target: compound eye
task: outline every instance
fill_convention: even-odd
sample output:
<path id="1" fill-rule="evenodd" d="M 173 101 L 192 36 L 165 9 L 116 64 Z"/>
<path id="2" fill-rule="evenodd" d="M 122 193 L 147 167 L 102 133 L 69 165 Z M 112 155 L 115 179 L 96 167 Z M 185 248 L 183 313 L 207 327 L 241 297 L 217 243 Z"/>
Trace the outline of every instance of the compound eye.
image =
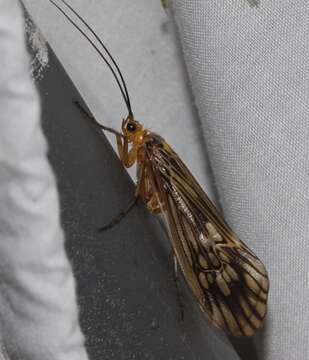
<path id="1" fill-rule="evenodd" d="M 134 132 L 136 129 L 136 124 L 132 122 L 129 122 L 126 127 L 127 131 L 132 132 Z"/>

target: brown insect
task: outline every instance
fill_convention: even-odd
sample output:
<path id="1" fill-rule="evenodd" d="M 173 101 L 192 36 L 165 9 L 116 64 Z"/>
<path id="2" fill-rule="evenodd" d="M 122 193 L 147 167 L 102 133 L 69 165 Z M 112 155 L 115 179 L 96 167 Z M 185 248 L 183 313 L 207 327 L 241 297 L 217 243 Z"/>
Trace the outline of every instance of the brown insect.
<path id="1" fill-rule="evenodd" d="M 235 336 L 251 336 L 260 328 L 266 315 L 269 281 L 265 267 L 257 257 L 236 235 L 223 219 L 221 215 L 183 162 L 162 137 L 148 130 L 134 118 L 126 85 L 118 66 L 105 46 L 92 29 L 82 18 L 65 0 L 61 0 L 82 22 L 103 48 L 105 55 L 83 30 L 74 23 L 71 19 L 53 0 L 50 0 L 66 17 L 90 42 L 111 70 L 116 80 L 128 109 L 128 116 L 123 120 L 121 133 L 100 124 L 79 105 L 80 109 L 99 127 L 116 135 L 119 156 L 123 165 L 128 168 L 137 164 L 137 184 L 134 198 L 126 210 L 109 224 L 100 230 L 104 230 L 116 224 L 134 205 L 138 198 L 142 199 L 151 213 L 164 215 L 175 258 L 202 311 L 214 325 Z"/>

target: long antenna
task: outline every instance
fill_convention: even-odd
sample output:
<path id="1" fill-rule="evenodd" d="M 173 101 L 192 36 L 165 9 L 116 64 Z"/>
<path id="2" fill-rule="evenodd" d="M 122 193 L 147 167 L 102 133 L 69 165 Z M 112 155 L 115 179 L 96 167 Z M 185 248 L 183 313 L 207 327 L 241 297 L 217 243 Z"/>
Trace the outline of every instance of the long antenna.
<path id="1" fill-rule="evenodd" d="M 128 92 L 126 84 L 120 69 L 118 65 L 108 49 L 107 48 L 103 42 L 95 32 L 85 20 L 78 14 L 74 8 L 67 3 L 67 1 L 63 0 L 60 1 L 65 4 L 82 22 L 95 37 L 101 45 L 108 55 L 112 62 L 114 64 L 121 79 L 124 89 L 128 103 L 130 104 L 130 101 Z"/>
<path id="2" fill-rule="evenodd" d="M 95 37 L 103 48 L 114 65 L 121 79 L 121 83 L 115 71 L 112 66 L 104 55 L 86 33 L 69 17 L 61 7 L 52 0 L 47 0 L 53 4 L 80 33 L 85 37 L 100 56 L 104 61 L 108 67 L 111 71 L 117 83 L 127 107 L 129 115 L 133 117 L 130 100 L 126 84 L 122 74 L 115 60 L 107 48 L 102 41 L 94 31 L 78 13 L 64 0 L 59 0 L 66 6 L 77 16 L 88 29 Z"/>

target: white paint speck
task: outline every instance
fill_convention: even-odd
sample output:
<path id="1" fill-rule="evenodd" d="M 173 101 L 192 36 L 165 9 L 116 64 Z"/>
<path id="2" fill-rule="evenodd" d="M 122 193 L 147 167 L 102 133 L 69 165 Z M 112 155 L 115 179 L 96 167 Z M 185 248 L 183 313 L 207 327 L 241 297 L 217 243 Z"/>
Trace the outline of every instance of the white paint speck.
<path id="1" fill-rule="evenodd" d="M 28 16 L 26 16 L 25 23 L 25 27 L 28 45 L 31 56 L 30 71 L 32 77 L 35 81 L 39 81 L 44 75 L 44 70 L 48 67 L 49 63 L 49 56 L 47 44 L 45 39 L 38 28 Z"/>

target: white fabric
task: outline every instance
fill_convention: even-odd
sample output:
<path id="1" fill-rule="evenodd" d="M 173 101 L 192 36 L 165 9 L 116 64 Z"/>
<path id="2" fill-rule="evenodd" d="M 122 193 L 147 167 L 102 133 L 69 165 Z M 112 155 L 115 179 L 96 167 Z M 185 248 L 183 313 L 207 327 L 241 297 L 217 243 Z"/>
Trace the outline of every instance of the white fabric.
<path id="1" fill-rule="evenodd" d="M 309 6 L 306 0 L 281 1 L 267 0 L 172 0 L 190 79 L 203 127 L 221 204 L 228 221 L 232 226 L 265 263 L 269 271 L 271 286 L 266 328 L 257 345 L 261 359 L 269 360 L 286 359 L 308 359 L 309 312 L 307 300 L 309 293 L 308 269 L 309 183 L 308 79 L 308 29 Z M 204 176 L 205 169 L 200 156 L 203 150 L 190 107 L 189 94 L 183 90 L 186 79 L 181 64 L 181 55 L 175 48 L 168 21 L 160 7 L 159 1 L 136 0 L 128 5 L 127 0 L 94 0 L 90 3 L 82 0 L 70 0 L 71 4 L 94 25 L 99 34 L 109 46 L 124 70 L 138 118 L 148 126 L 164 135 L 203 183 L 207 183 Z M 123 110 L 118 90 L 112 90 L 113 79 L 109 83 L 106 74 L 101 77 L 103 65 L 70 26 L 65 27 L 57 12 L 52 12 L 48 3 L 37 0 L 27 0 L 42 29 L 54 46 L 58 55 L 94 113 L 105 122 L 117 127 Z M 78 54 L 75 49 L 83 49 Z"/>
<path id="2" fill-rule="evenodd" d="M 20 6 L 17 0 L 0 0 L 0 170 L 0 331 L 3 351 L 2 358 L 7 359 L 6 351 L 10 359 L 37 360 L 86 360 L 87 356 L 83 344 L 83 340 L 78 323 L 74 284 L 71 269 L 65 254 L 63 233 L 60 227 L 58 200 L 54 178 L 46 158 L 46 143 L 40 127 L 38 97 L 28 71 L 28 59 L 24 42 L 24 28 Z"/>
<path id="3" fill-rule="evenodd" d="M 221 204 L 227 220 L 244 241 L 253 249 L 264 262 L 269 272 L 271 287 L 266 327 L 257 342 L 260 359 L 269 360 L 285 359 L 292 360 L 308 359 L 309 353 L 309 274 L 308 270 L 309 238 L 309 101 L 309 36 L 309 3 L 304 0 L 282 1 L 260 1 L 259 7 L 250 7 L 246 0 L 197 0 L 193 1 L 177 0 L 173 4 L 183 46 L 185 57 L 201 119 Z"/>

